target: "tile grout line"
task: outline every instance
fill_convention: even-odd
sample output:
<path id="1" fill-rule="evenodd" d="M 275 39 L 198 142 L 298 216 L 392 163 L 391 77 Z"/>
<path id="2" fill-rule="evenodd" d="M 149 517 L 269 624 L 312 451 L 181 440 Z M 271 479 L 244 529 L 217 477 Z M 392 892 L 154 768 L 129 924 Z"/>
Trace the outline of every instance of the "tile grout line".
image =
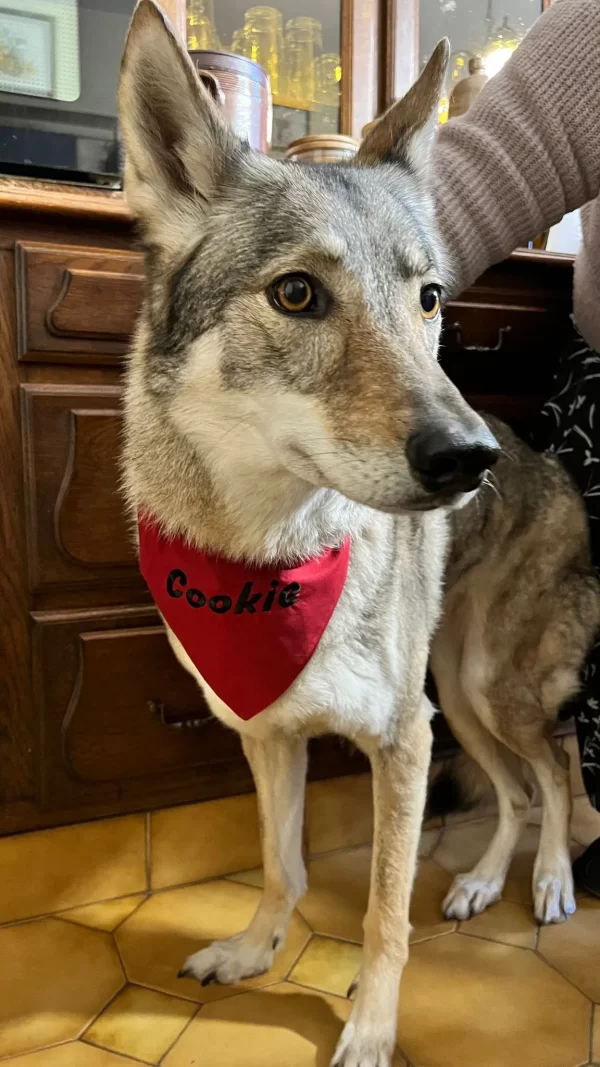
<path id="1" fill-rule="evenodd" d="M 157 1062 L 158 1067 L 164 1062 L 166 1058 L 173 1050 L 177 1044 L 191 1025 L 197 1018 L 205 1005 L 201 1004 L 197 1005 L 197 1009 L 186 1022 L 180 1033 L 164 1052 L 162 1054 L 156 1062 Z"/>
<path id="2" fill-rule="evenodd" d="M 290 975 L 295 968 L 313 940 L 315 933 L 312 928 L 301 915 L 303 922 L 305 922 L 310 935 L 305 944 L 298 954 L 289 968 L 284 974 L 282 981 L 287 981 Z"/>
<path id="3" fill-rule="evenodd" d="M 42 1046 L 24 1053 L 23 1051 L 7 1056 L 0 1056 L 0 1063 L 10 1065 L 10 1063 L 26 1055 L 30 1055 L 56 1048 L 65 1047 L 73 1043 L 73 1039 L 68 1039 L 65 1041 L 61 1041 Z"/>
<path id="4" fill-rule="evenodd" d="M 458 936 L 467 937 L 474 940 L 479 940 L 491 944 L 502 945 L 506 947 L 534 953 L 537 954 L 537 950 L 535 945 L 518 945 L 513 942 L 503 941 L 479 934 L 457 929 L 455 932 Z M 463 922 L 468 922 L 468 920 L 463 920 Z"/>
<path id="5" fill-rule="evenodd" d="M 593 1006 L 593 1002 L 588 994 L 582 989 L 565 974 L 559 970 L 557 966 L 548 959 L 543 953 L 541 949 L 537 949 L 533 952 L 540 960 L 557 974 L 582 996 Z"/>
<path id="6" fill-rule="evenodd" d="M 127 986 L 128 982 L 126 974 L 124 972 L 124 981 L 120 988 L 108 999 L 97 1013 L 93 1017 L 91 1021 L 84 1026 L 77 1036 L 77 1040 L 84 1040 L 84 1037 L 87 1032 L 95 1023 L 98 1019 L 110 1006 L 117 999 Z M 122 968 L 122 961 L 119 954 L 119 962 Z M 91 1042 L 86 1043 L 91 1044 Z"/>
<path id="7" fill-rule="evenodd" d="M 8 920 L 0 922 L 0 930 L 9 927 L 19 926 L 43 920 L 56 918 L 87 929 L 95 929 L 101 932 L 111 932 L 98 927 L 91 927 L 68 917 L 69 912 L 99 905 L 115 903 L 122 900 L 126 900 L 133 896 L 144 895 L 146 900 L 148 891 L 144 889 L 119 895 L 118 896 L 87 901 L 57 910 L 39 913 L 18 919 Z M 141 901 L 135 906 L 135 910 L 145 901 Z M 118 923 L 119 927 L 126 919 Z"/>
<path id="8" fill-rule="evenodd" d="M 286 978 L 285 982 L 297 988 L 314 991 L 315 993 L 327 996 L 334 996 L 342 1000 L 352 1003 L 352 1000 L 345 995 L 320 986 L 312 985 L 308 985 L 295 979 L 290 978 Z M 351 980 L 349 988 L 356 977 L 356 974 L 352 980 Z"/>
<path id="9" fill-rule="evenodd" d="M 123 1057 L 125 1063 L 131 1061 L 136 1063 L 143 1064 L 143 1067 L 152 1067 L 148 1060 L 142 1060 L 137 1056 L 131 1053 L 123 1053 L 108 1046 L 102 1044 L 89 1041 L 84 1038 L 80 1042 L 91 1048 L 97 1048 L 100 1050 L 105 1051 L 112 1055 Z"/>

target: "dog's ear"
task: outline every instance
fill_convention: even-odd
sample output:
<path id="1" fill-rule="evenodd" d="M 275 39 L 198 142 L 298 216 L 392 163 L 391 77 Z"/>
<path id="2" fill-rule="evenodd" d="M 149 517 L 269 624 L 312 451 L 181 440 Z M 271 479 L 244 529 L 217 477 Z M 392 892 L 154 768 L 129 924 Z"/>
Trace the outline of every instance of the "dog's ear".
<path id="1" fill-rule="evenodd" d="M 356 157 L 356 164 L 369 166 L 384 162 L 401 164 L 416 172 L 426 166 L 433 127 L 432 119 L 436 116 L 449 62 L 450 46 L 447 39 L 442 39 L 437 46 L 420 76 L 403 98 L 396 102 L 374 123 L 361 144 Z"/>
<path id="2" fill-rule="evenodd" d="M 176 253 L 189 244 L 218 181 L 219 171 L 228 157 L 240 148 L 240 143 L 221 118 L 217 107 L 199 80 L 191 62 L 162 11 L 152 0 L 141 0 L 133 16 L 122 61 L 119 91 L 119 118 L 125 150 L 125 190 L 130 209 L 139 218 L 146 241 L 169 253 Z"/>

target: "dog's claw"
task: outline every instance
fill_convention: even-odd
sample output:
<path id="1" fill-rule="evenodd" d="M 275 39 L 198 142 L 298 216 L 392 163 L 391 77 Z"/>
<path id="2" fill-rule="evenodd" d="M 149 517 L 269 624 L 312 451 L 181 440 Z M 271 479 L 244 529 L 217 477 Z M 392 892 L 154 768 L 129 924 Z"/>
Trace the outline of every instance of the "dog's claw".
<path id="1" fill-rule="evenodd" d="M 216 971 L 212 971 L 201 980 L 201 984 L 203 987 L 207 986 L 213 982 L 216 982 Z"/>
<path id="2" fill-rule="evenodd" d="M 183 966 L 179 971 L 176 978 L 181 979 L 190 977 L 194 977 L 192 969 L 185 966 Z"/>
<path id="3" fill-rule="evenodd" d="M 347 990 L 346 997 L 347 999 L 351 999 L 358 987 L 358 978 L 355 978 L 351 983 Z M 332 1067 L 336 1067 L 333 1064 Z"/>

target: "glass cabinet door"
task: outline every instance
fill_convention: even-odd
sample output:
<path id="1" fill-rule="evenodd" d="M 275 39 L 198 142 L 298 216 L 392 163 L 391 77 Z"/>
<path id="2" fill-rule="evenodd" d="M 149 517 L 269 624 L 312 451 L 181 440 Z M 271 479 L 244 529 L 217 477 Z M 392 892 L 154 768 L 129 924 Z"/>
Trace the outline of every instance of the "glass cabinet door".
<path id="1" fill-rule="evenodd" d="M 451 44 L 451 60 L 445 93 L 440 105 L 440 122 L 447 122 L 450 97 L 455 86 L 471 72 L 480 72 L 490 78 L 500 70 L 547 4 L 542 0 L 419 0 L 419 40 L 418 67 L 422 68 L 441 37 L 447 36 Z"/>
<path id="2" fill-rule="evenodd" d="M 277 6 L 252 5 L 251 0 L 187 0 L 187 43 L 190 50 L 205 49 L 230 51 L 257 61 L 269 75 L 273 99 L 273 152 L 278 155 L 295 139 L 306 135 L 336 133 L 340 130 L 342 72 L 340 54 L 341 0 L 277 0 Z"/>

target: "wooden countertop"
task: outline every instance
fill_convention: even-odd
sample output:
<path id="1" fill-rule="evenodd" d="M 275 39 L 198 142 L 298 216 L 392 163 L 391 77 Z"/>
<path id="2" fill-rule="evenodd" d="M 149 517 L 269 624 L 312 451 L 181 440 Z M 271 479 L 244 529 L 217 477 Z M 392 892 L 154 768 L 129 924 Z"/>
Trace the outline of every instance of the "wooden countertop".
<path id="1" fill-rule="evenodd" d="M 119 223 L 132 223 L 132 217 L 127 207 L 123 193 L 119 191 L 81 187 L 50 182 L 4 178 L 0 178 L 0 211 L 30 212 L 104 220 Z"/>

